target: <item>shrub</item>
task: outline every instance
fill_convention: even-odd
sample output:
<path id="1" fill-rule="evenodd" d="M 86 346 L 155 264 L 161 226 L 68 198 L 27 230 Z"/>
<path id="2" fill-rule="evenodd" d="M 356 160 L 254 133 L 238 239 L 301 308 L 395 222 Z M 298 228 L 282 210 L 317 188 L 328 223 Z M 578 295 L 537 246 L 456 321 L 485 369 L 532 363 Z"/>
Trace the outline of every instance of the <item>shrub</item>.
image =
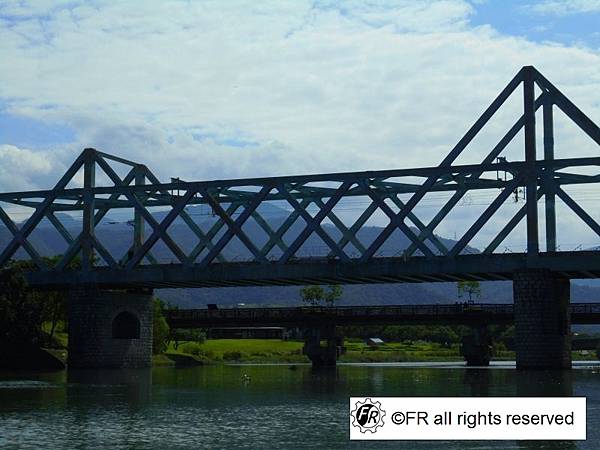
<path id="1" fill-rule="evenodd" d="M 170 331 L 170 329 L 163 312 L 165 307 L 164 303 L 159 298 L 154 298 L 153 301 L 153 345 L 152 349 L 154 354 L 159 354 L 164 352 L 167 348 L 167 343 Z"/>
<path id="2" fill-rule="evenodd" d="M 198 343 L 192 342 L 188 342 L 190 343 L 183 344 L 181 347 L 181 351 L 184 353 L 193 355 L 197 356 L 204 355 L 204 351 Z"/>
<path id="3" fill-rule="evenodd" d="M 215 354 L 214 351 L 210 350 L 200 350 L 202 351 L 204 356 L 208 359 L 213 360 L 217 359 Z"/>
<path id="4" fill-rule="evenodd" d="M 236 361 L 240 360 L 244 357 L 246 356 L 245 352 L 237 351 L 229 351 L 223 353 L 223 360 L 230 361 Z"/>

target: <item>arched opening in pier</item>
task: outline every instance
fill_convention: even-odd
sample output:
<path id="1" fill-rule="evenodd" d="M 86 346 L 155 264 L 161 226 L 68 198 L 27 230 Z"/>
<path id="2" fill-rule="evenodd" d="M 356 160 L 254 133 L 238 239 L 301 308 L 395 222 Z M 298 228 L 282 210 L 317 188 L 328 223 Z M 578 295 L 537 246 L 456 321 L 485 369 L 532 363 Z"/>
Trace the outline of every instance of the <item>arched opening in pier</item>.
<path id="1" fill-rule="evenodd" d="M 112 323 L 112 339 L 140 339 L 140 321 L 133 313 L 125 311 L 118 314 L 114 319 Z"/>

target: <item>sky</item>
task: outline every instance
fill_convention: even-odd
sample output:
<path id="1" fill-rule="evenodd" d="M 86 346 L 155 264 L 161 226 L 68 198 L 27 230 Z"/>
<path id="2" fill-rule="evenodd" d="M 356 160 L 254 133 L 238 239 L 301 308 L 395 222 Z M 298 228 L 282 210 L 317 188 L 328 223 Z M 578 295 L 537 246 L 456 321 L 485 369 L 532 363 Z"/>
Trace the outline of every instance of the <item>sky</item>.
<path id="1" fill-rule="evenodd" d="M 600 0 L 543 0 L 303 1 L 237 1 L 147 0 L 141 1 L 1 0 L 0 11 L 0 192 L 51 187 L 84 147 L 93 147 L 148 165 L 162 181 L 177 176 L 187 180 L 197 180 L 382 169 L 437 165 L 498 93 L 523 65 L 534 65 L 593 120 L 600 124 Z M 468 148 L 460 162 L 477 163 L 519 114 L 519 99 L 513 99 L 500 113 L 487 134 Z M 557 128 L 557 157 L 596 156 L 597 146 L 567 122 Z M 510 159 L 518 159 L 523 148 L 516 144 Z"/>

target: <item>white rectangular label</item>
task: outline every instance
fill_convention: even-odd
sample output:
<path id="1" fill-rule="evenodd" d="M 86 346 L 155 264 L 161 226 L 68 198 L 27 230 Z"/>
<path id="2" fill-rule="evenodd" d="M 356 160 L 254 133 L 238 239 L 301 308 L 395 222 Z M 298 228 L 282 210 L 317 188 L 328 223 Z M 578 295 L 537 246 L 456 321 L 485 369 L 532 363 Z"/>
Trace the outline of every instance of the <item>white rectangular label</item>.
<path id="1" fill-rule="evenodd" d="M 350 440 L 586 440 L 586 397 L 351 397 L 350 402 Z"/>

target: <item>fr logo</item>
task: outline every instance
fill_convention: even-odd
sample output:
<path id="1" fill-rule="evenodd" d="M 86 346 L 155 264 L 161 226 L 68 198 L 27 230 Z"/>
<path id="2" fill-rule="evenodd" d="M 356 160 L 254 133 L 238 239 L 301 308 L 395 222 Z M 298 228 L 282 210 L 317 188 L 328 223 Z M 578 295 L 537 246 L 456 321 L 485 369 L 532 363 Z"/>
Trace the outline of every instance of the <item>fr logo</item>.
<path id="1" fill-rule="evenodd" d="M 363 402 L 359 401 L 355 403 L 355 409 L 351 411 L 352 423 L 353 426 L 360 429 L 361 433 L 365 433 L 368 431 L 374 434 L 378 427 L 380 427 L 384 425 L 383 419 L 386 413 L 382 408 L 379 401 L 374 402 L 371 398 L 366 398 Z"/>

